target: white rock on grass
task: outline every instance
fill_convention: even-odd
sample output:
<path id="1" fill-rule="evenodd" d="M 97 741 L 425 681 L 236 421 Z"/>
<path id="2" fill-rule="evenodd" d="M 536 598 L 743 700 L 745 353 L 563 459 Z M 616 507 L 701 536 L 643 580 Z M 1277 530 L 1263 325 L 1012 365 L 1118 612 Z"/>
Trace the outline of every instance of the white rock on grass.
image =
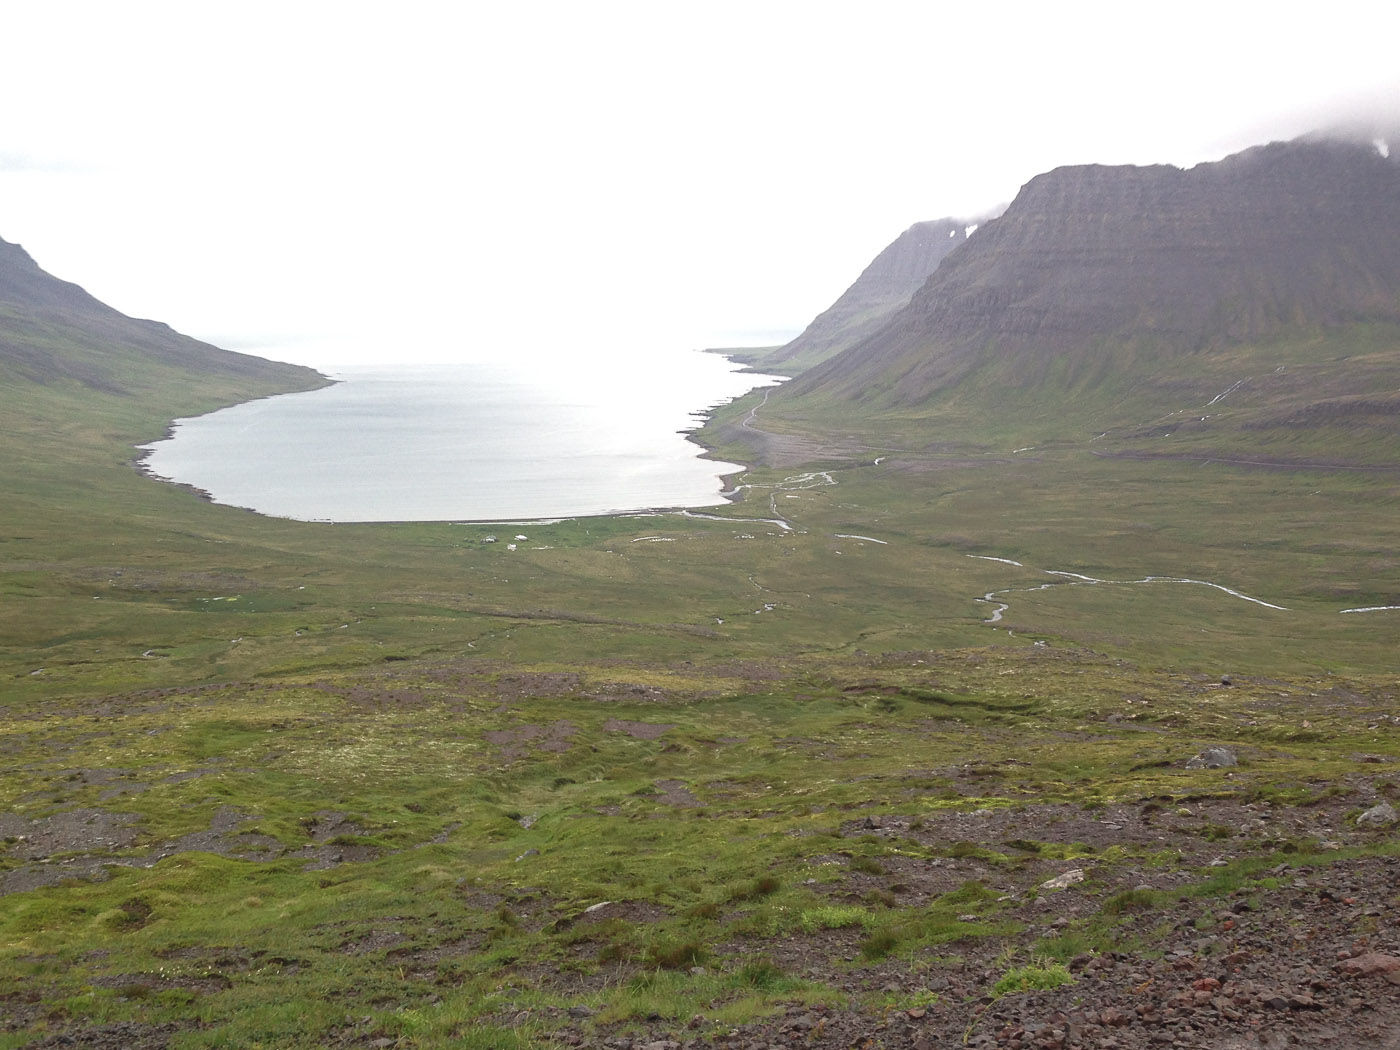
<path id="1" fill-rule="evenodd" d="M 1043 890 L 1060 890 L 1077 883 L 1083 882 L 1085 878 L 1085 873 L 1083 869 L 1071 869 L 1041 884 L 1039 888 Z"/>
<path id="2" fill-rule="evenodd" d="M 1228 748 L 1216 747 L 1207 749 L 1187 761 L 1185 768 L 1189 770 L 1208 768 L 1208 769 L 1234 767 L 1238 765 L 1238 760 L 1236 754 Z"/>
<path id="3" fill-rule="evenodd" d="M 1356 820 L 1357 826 L 1387 827 L 1396 823 L 1400 816 L 1388 802 L 1382 802 L 1361 813 Z"/>

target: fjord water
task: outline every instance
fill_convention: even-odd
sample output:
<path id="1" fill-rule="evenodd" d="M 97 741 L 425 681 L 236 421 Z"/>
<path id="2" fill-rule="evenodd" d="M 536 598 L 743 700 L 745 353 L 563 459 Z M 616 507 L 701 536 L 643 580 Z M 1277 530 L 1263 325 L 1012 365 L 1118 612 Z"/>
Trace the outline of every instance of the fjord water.
<path id="1" fill-rule="evenodd" d="M 539 519 L 652 509 L 706 507 L 723 503 L 721 476 L 742 469 L 741 465 L 699 459 L 702 449 L 679 432 L 695 427 L 704 411 L 777 379 L 739 372 L 736 365 L 717 355 L 688 352 L 655 365 L 591 371 L 579 366 L 506 362 L 348 368 L 331 373 L 338 383 L 325 389 L 267 398 L 175 423 L 172 438 L 151 444 L 145 466 L 155 476 L 203 489 L 215 501 L 290 519 L 339 522 Z"/>

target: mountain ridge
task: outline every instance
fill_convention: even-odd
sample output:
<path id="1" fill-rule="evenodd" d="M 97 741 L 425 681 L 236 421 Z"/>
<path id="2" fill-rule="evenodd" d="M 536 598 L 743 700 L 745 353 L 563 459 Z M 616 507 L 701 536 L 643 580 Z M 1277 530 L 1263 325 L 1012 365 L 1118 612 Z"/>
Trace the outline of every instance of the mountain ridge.
<path id="1" fill-rule="evenodd" d="M 1083 165 L 1058 168 L 1029 180 L 1006 211 L 947 257 L 911 299 L 876 331 L 799 376 L 773 395 L 778 402 L 816 393 L 835 400 L 890 405 L 919 404 L 991 362 L 1010 383 L 1041 382 L 1056 359 L 1072 359 L 1130 343 L 1164 356 L 1269 337 L 1288 328 L 1400 318 L 1400 166 L 1370 145 L 1315 138 L 1262 145 L 1194 168 Z"/>
<path id="2" fill-rule="evenodd" d="M 325 377 L 308 368 L 229 351 L 179 333 L 163 322 L 132 318 L 98 300 L 80 286 L 45 272 L 22 246 L 0 239 L 0 371 L 14 381 L 45 385 L 67 380 L 106 394 L 129 395 L 180 374 L 188 381 L 203 377 L 254 385 L 259 394 L 282 389 L 301 389 L 326 383 Z"/>
<path id="3" fill-rule="evenodd" d="M 905 305 L 941 263 L 954 249 L 966 240 L 974 221 L 949 217 L 918 222 L 909 227 L 874 257 L 852 284 L 793 340 L 761 357 L 764 367 L 809 367 L 877 332 L 886 320 Z"/>

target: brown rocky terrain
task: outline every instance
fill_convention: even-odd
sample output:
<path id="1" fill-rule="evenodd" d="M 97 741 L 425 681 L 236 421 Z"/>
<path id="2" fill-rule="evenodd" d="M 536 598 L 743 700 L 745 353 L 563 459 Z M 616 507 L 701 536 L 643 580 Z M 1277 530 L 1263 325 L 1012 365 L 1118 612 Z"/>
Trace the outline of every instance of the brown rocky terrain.
<path id="1" fill-rule="evenodd" d="M 655 1019 L 646 1032 L 597 1024 L 585 1009 L 570 1012 L 577 1021 L 556 1036 L 565 1045 L 631 1050 L 785 1050 L 797 1047 L 933 1050 L 962 1046 L 1001 1050 L 1271 1050 L 1288 1047 L 1400 1047 L 1400 927 L 1395 909 L 1400 857 L 1360 856 L 1323 865 L 1281 863 L 1261 872 L 1259 882 L 1213 899 L 1190 894 L 1184 873 L 1124 868 L 1093 889 L 1071 862 L 1037 862 L 1038 875 L 1067 874 L 1066 885 L 1020 899 L 1017 908 L 1031 938 L 1070 929 L 1105 905 L 1122 913 L 1114 950 L 1083 950 L 1067 964 L 1068 982 L 1052 989 L 1005 990 L 998 982 L 1006 967 L 1007 945 L 971 937 L 951 942 L 936 966 L 915 966 L 894 955 L 877 963 L 862 956 L 859 932 L 837 929 L 816 937 L 727 946 L 773 960 L 784 969 L 884 1004 L 861 1009 L 801 1000 L 772 1017 L 716 1033 L 702 1013 L 681 1026 Z M 1328 806 L 1290 813 L 1222 800 L 1203 800 L 1190 811 L 1225 840 L 1203 840 L 1183 822 L 1144 805 L 1088 815 L 1066 807 L 1040 807 L 1007 824 L 994 815 L 956 814 L 947 826 L 922 825 L 918 834 L 992 846 L 1029 827 L 1106 844 L 1145 836 L 1205 867 L 1236 850 L 1226 840 L 1301 821 L 1311 827 L 1345 824 L 1341 810 Z M 970 854 L 919 870 L 919 864 L 849 879 L 849 900 L 884 892 L 909 898 L 924 880 L 941 893 L 967 878 L 997 882 L 994 872 Z M 904 836 L 911 825 L 895 817 L 851 822 L 846 835 Z M 1147 905 L 1143 895 L 1181 888 L 1181 894 L 1167 910 Z"/>

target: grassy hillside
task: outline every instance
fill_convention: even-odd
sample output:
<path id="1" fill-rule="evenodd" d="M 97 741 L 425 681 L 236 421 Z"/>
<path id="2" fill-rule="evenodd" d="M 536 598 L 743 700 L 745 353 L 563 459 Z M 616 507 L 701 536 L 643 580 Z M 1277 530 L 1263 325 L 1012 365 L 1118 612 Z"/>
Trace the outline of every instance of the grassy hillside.
<path id="1" fill-rule="evenodd" d="M 59 279 L 42 270 L 21 246 L 0 239 L 0 379 L 7 412 L 44 411 L 50 407 L 41 399 L 30 404 L 33 385 L 77 392 L 113 395 L 142 402 L 140 411 L 151 412 L 167 407 L 188 413 L 275 392 L 315 387 L 327 381 L 310 369 L 227 351 L 182 335 L 161 322 L 131 318 L 95 299 L 79 286 Z M 92 404 L 95 412 L 105 411 L 100 398 Z M 40 430 L 45 420 L 35 418 Z"/>
<path id="2" fill-rule="evenodd" d="M 838 405 L 742 399 L 705 433 L 730 456 L 764 455 L 718 520 L 664 514 L 520 525 L 516 551 L 485 540 L 499 525 L 326 525 L 261 518 L 140 475 L 133 451 L 176 416 L 314 381 L 303 372 L 211 375 L 49 328 L 50 375 L 9 374 L 0 390 L 0 812 L 0 1047 L 442 1047 L 718 1045 L 1029 1046 L 1027 1033 L 1066 1032 L 1059 1045 L 1143 1047 L 1160 1035 L 1203 1046 L 1281 1031 L 1352 1047 L 1400 1018 L 1384 982 L 1333 971 L 1339 958 L 1397 946 L 1394 828 L 1358 818 L 1396 794 L 1399 611 L 1347 612 L 1400 603 L 1400 561 L 1395 557 L 1397 332 L 1379 326 L 1274 341 L 1127 385 L 1102 368 L 1008 391 L 995 373 L 924 407 L 871 414 Z M 1192 755 L 1229 748 L 1238 766 L 1187 769 Z"/>
<path id="3" fill-rule="evenodd" d="M 1123 999 L 1106 967 L 1119 954 L 1157 981 L 1136 1000 L 1163 1008 L 1187 981 L 1151 950 L 1183 908 L 1217 932 L 1202 967 L 1276 928 L 1262 902 L 1295 876 L 1382 886 L 1394 839 L 1355 823 L 1356 814 L 1397 791 L 1385 760 L 1400 756 L 1392 722 L 1398 614 L 1341 610 L 1399 602 L 1389 430 L 1365 409 L 1325 422 L 1359 436 L 1345 448 L 1314 428 L 1294 426 L 1273 378 L 1282 346 L 1242 351 L 1237 368 L 1129 391 L 1086 378 L 1059 407 L 1032 399 L 990 419 L 953 399 L 920 415 L 856 420 L 834 433 L 763 406 L 750 420 L 788 449 L 826 449 L 814 462 L 751 470 L 726 522 L 668 515 L 524 525 L 518 551 L 482 541 L 498 527 L 442 524 L 336 526 L 274 520 L 207 503 L 132 470 L 132 443 L 157 435 L 168 418 L 239 394 L 234 387 L 128 396 L 57 382 L 9 388 L 5 424 L 0 742 L 9 760 L 0 783 L 0 979 L 8 1018 L 0 1046 L 361 1046 L 519 1046 L 676 1038 L 804 1041 L 821 1047 L 994 1036 L 1008 1025 L 1093 1006 L 1096 1030 L 1147 1040 L 1151 1025 L 1107 1026 L 1099 1008 Z M 1392 334 L 1375 330 L 1330 345 L 1352 371 L 1375 367 L 1378 403 L 1392 366 Z M 1262 434 L 1273 458 L 1343 456 L 1354 470 L 1224 464 L 1218 454 L 1252 448 Z M 1245 378 L 1198 430 L 1166 438 L 1151 427 Z M 1222 1037 L 1268 1019 L 1247 996 L 1237 1013 L 1199 1022 Z M 1184 760 L 1208 746 L 1231 747 L 1240 767 L 1188 772 Z M 1230 900 L 1253 901 L 1260 920 L 1233 933 L 1212 917 Z M 1334 919 L 1303 919 L 1335 958 Z M 1086 879 L 1057 894 L 1037 887 L 1068 870 Z M 1329 998 L 1316 1023 L 1351 1024 Z"/>
<path id="4" fill-rule="evenodd" d="M 1200 601 L 1199 587 L 1143 599 L 1142 589 L 1061 587 L 1016 598 L 1005 624 L 1039 638 L 1096 645 L 1109 631 L 1075 612 L 1085 603 L 1123 602 L 1108 618 L 1123 653 L 1141 657 L 1168 642 L 1199 666 L 1386 669 L 1391 619 L 1349 620 L 1341 608 L 1400 603 L 1400 582 L 1391 550 L 1397 480 L 1394 429 L 1387 425 L 1385 385 L 1400 373 L 1387 333 L 1357 335 L 1346 373 L 1374 370 L 1376 394 L 1327 398 L 1325 380 L 1274 365 L 1290 347 L 1261 350 L 1215 375 L 1164 377 L 1154 389 L 1121 391 L 1105 380 L 1062 401 L 1027 398 L 1002 417 L 979 417 L 955 398 L 915 416 L 850 419 L 844 449 L 824 462 L 751 472 L 731 524 L 691 518 L 594 519 L 531 527 L 516 553 L 482 542 L 496 527 L 443 524 L 382 526 L 302 524 L 209 505 L 133 471 L 131 442 L 158 434 L 162 417 L 130 398 L 35 386 L 6 420 L 5 586 L 3 667 L 31 694 L 343 667 L 391 656 L 473 653 L 515 659 L 565 659 L 598 646 L 635 661 L 708 660 L 984 643 L 996 638 L 976 600 L 992 589 L 1043 583 L 1045 569 L 1130 580 L 1149 575 L 1202 578 L 1290 608 L 1286 617 L 1216 592 L 1214 618 L 1247 626 L 1206 639 L 1192 626 L 1164 634 L 1160 613 Z M 768 405 L 756 417 L 762 427 L 816 427 Z M 1335 399 L 1365 410 L 1321 414 Z M 1022 572 L 969 554 L 1022 561 Z"/>

